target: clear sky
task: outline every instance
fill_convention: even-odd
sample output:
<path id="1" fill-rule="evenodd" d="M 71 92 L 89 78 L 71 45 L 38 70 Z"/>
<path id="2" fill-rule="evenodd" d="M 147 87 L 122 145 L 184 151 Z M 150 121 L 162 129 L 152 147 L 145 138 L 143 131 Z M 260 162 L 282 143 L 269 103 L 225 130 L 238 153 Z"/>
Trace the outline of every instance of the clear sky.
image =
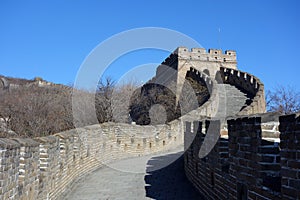
<path id="1" fill-rule="evenodd" d="M 102 1 L 64 0 L 26 1 L 0 0 L 0 74 L 13 77 L 19 77 L 31 79 L 37 76 L 56 83 L 70 84 L 74 82 L 77 72 L 85 58 L 97 45 L 113 35 L 129 29 L 145 27 L 161 27 L 175 30 L 185 34 L 194 39 L 205 48 L 213 48 L 232 49 L 238 52 L 238 69 L 249 72 L 258 77 L 264 82 L 266 88 L 270 89 L 278 84 L 291 85 L 300 90 L 299 74 L 300 42 L 300 0 L 259 0 L 243 1 L 205 0 L 165 1 L 161 0 L 143 1 L 118 0 Z M 133 67 L 147 63 L 160 63 L 168 56 L 168 52 L 153 50 L 145 50 L 124 55 L 114 62 L 107 73 L 116 79 L 123 75 Z M 147 76 L 153 75 L 147 72 Z"/>

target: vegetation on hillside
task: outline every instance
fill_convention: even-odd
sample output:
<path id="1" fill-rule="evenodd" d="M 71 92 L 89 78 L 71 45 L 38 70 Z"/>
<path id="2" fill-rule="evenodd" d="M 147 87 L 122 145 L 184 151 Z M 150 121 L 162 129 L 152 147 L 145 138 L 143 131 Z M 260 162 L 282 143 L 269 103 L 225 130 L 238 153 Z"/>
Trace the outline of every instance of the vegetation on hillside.
<path id="1" fill-rule="evenodd" d="M 5 90 L 0 91 L 0 116 L 5 122 L 7 127 L 15 132 L 20 136 L 29 137 L 42 136 L 73 128 L 72 124 L 71 103 L 71 89 L 62 87 L 40 87 L 34 85 L 30 86 L 19 87 L 6 92 Z"/>
<path id="2" fill-rule="evenodd" d="M 203 83 L 196 82 L 190 78 L 187 79 L 183 87 L 183 92 L 180 97 L 178 105 L 176 103 L 176 96 L 169 88 L 159 85 L 149 83 L 139 88 L 133 83 L 129 83 L 121 85 L 116 85 L 112 79 L 108 78 L 100 81 L 95 94 L 88 91 L 76 89 L 76 93 L 79 93 L 80 98 L 76 105 L 72 105 L 72 96 L 74 88 L 62 85 L 52 84 L 40 86 L 34 82 L 42 80 L 40 77 L 33 80 L 17 79 L 9 78 L 9 82 L 19 86 L 8 89 L 0 89 L 0 116 L 1 122 L 0 137 L 34 137 L 45 136 L 71 129 L 76 127 L 89 125 L 97 123 L 112 122 L 116 122 L 129 123 L 133 121 L 140 125 L 155 124 L 162 124 L 173 120 L 203 104 L 209 96 L 207 89 Z M 94 101 L 97 119 L 93 118 L 90 113 L 85 111 L 86 107 L 91 107 L 91 101 Z M 80 117 L 79 121 L 73 117 L 73 106 L 77 106 Z M 196 104 L 195 101 L 195 96 L 190 94 L 196 94 Z M 11 131 L 4 131 L 2 130 L 13 130 Z M 190 91 L 191 87 L 193 91 Z"/>
<path id="3" fill-rule="evenodd" d="M 36 137 L 49 135 L 74 128 L 74 122 L 72 108 L 72 96 L 73 88 L 61 85 L 54 84 L 43 86 L 42 87 L 36 84 L 31 84 L 35 81 L 27 81 L 23 79 L 18 79 L 12 82 L 15 84 L 22 83 L 16 87 L 6 90 L 0 88 L 0 116 L 1 122 L 0 137 Z M 78 106 L 82 109 L 86 108 L 90 102 L 85 100 L 92 97 L 95 102 L 96 111 L 98 122 L 91 118 L 89 113 L 83 112 L 86 116 L 81 116 L 82 121 L 78 122 L 76 120 L 76 125 L 80 124 L 82 126 L 111 121 L 120 122 L 128 122 L 129 118 L 128 113 L 128 108 L 124 104 L 126 98 L 130 99 L 130 92 L 136 88 L 133 84 L 127 84 L 117 87 L 110 78 L 100 82 L 96 94 L 83 90 L 76 90 L 81 96 Z M 6 130 L 13 130 L 11 131 L 4 131 Z M 8 79 L 13 80 L 13 78 Z"/>

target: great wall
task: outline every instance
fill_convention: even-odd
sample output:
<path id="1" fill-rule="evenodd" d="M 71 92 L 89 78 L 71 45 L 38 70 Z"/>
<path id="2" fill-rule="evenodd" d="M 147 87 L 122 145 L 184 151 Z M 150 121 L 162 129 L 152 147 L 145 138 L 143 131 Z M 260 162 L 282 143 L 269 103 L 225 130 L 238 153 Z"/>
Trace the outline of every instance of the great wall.
<path id="1" fill-rule="evenodd" d="M 224 53 L 220 50 L 212 49 L 207 52 L 201 48 L 194 48 L 190 50 L 184 47 L 179 47 L 157 68 L 156 77 L 151 81 L 166 85 L 173 81 L 177 83 L 173 90 L 179 104 L 181 91 L 185 86 L 185 78 L 189 77 L 199 82 L 205 82 L 210 93 L 209 98 L 203 105 L 164 125 L 150 126 L 142 126 L 131 124 L 110 123 L 100 124 L 79 128 L 56 134 L 52 136 L 29 139 L 16 138 L 6 139 L 0 138 L 0 199 L 62 199 L 64 194 L 71 189 L 75 180 L 107 164 L 124 158 L 137 157 L 168 151 L 173 148 L 184 146 L 184 168 L 182 172 L 205 199 L 300 199 L 300 118 L 297 114 L 278 117 L 272 113 L 266 113 L 264 91 L 264 85 L 259 79 L 252 75 L 237 69 L 236 52 L 231 50 Z M 167 79 L 165 74 L 168 70 L 165 66 L 169 66 L 175 73 L 166 73 L 170 75 Z M 1 78 L 3 86 L 8 87 L 7 83 Z"/>

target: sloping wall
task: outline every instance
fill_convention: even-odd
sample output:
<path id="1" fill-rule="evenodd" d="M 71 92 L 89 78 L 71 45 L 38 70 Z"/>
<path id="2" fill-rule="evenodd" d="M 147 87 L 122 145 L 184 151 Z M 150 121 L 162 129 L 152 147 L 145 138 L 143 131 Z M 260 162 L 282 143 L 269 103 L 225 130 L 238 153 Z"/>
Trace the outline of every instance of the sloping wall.
<path id="1" fill-rule="evenodd" d="M 236 69 L 232 69 L 221 67 L 219 72 L 217 72 L 216 79 L 219 82 L 228 84 L 233 85 L 246 94 L 249 99 L 244 108 L 240 111 L 239 115 L 247 115 L 259 113 L 265 113 L 266 111 L 266 106 L 264 92 L 264 84 L 256 77 L 250 74 L 241 71 Z"/>
<path id="2" fill-rule="evenodd" d="M 171 124 L 158 126 L 142 126 L 110 123 L 99 125 L 88 126 L 56 134 L 52 136 L 29 139 L 24 139 L 20 138 L 14 139 L 0 139 L 0 199 L 57 199 L 71 187 L 71 183 L 79 177 L 104 165 L 116 159 L 146 155 L 166 150 L 179 145 L 183 144 L 183 136 L 180 129 L 181 125 L 179 121 L 173 121 Z"/>

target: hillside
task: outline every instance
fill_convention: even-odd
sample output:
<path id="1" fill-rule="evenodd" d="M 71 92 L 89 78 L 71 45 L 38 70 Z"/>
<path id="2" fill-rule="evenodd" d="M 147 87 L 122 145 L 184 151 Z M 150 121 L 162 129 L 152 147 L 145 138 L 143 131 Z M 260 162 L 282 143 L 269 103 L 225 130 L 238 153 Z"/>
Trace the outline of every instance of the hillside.
<path id="1" fill-rule="evenodd" d="M 20 78 L 15 78 L 0 76 L 0 127 L 0 137 L 37 137 L 49 135 L 75 128 L 73 115 L 72 94 L 75 89 L 69 86 L 49 82 L 45 81 L 41 78 L 36 78 L 33 80 L 28 80 Z M 96 94 L 85 90 L 80 90 L 76 89 L 76 92 L 80 97 L 76 103 L 76 108 L 81 118 L 76 120 L 76 126 L 83 126 L 111 121 L 118 122 L 128 122 L 128 108 L 117 102 L 129 97 L 130 91 L 135 89 L 135 86 L 125 85 L 119 88 L 107 82 L 103 83 L 99 83 Z M 97 118 L 95 120 L 86 109 L 95 105 Z M 113 105 L 112 100 L 115 102 Z"/>
<path id="2" fill-rule="evenodd" d="M 17 135 L 21 137 L 29 137 L 47 135 L 57 132 L 73 128 L 71 110 L 71 99 L 72 89 L 69 87 L 48 82 L 40 78 L 35 78 L 34 80 L 30 80 L 18 78 L 15 78 L 0 76 L 1 83 L 0 90 L 0 114 L 1 122 L 0 137 L 9 137 Z"/>

